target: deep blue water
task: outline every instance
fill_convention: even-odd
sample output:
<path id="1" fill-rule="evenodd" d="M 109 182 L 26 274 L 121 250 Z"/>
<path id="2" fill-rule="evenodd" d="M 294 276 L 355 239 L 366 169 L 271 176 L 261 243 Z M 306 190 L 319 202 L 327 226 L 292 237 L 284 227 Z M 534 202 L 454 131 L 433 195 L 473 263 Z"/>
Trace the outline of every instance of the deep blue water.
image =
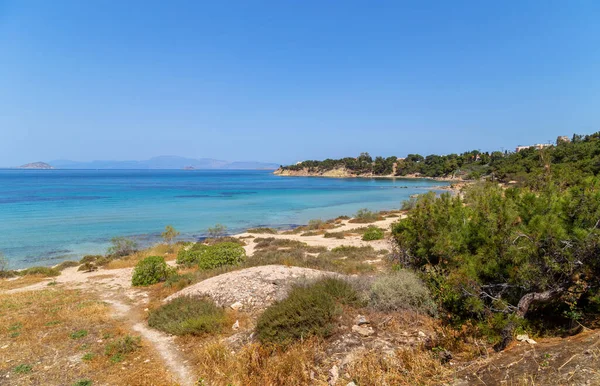
<path id="1" fill-rule="evenodd" d="M 344 179 L 276 176 L 268 171 L 201 170 L 196 171 L 160 170 L 0 170 L 0 251 L 8 258 L 11 269 L 37 265 L 52 265 L 68 259 L 77 259 L 86 254 L 105 252 L 113 236 L 133 236 L 143 244 L 155 242 L 166 225 L 171 224 L 182 233 L 182 240 L 202 237 L 207 228 L 217 223 L 225 224 L 231 233 L 255 226 L 288 226 L 302 224 L 316 218 L 326 219 L 345 214 L 351 215 L 361 208 L 376 210 L 399 208 L 402 201 L 433 186 L 439 186 L 440 182 L 422 180 L 384 179 Z"/>

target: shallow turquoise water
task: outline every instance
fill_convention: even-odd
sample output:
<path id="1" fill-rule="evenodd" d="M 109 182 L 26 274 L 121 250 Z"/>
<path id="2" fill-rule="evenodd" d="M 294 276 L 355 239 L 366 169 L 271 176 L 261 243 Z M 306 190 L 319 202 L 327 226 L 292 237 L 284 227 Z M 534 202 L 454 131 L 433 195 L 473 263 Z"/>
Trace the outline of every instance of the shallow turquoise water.
<path id="1" fill-rule="evenodd" d="M 166 225 L 171 224 L 183 233 L 181 239 L 196 239 L 202 237 L 206 229 L 216 223 L 223 223 L 231 233 L 255 226 L 291 226 L 305 223 L 314 218 L 329 219 L 343 214 L 351 215 L 361 208 L 376 210 L 399 208 L 402 201 L 441 183 L 427 180 L 381 179 L 339 179 L 304 177 L 279 177 L 267 171 L 200 170 L 196 171 L 122 170 L 0 170 L 0 250 L 8 258 L 11 268 L 21 268 L 34 265 L 52 265 L 64 260 L 75 259 L 90 253 L 104 253 L 110 239 L 115 236 L 133 236 L 143 245 L 155 242 Z"/>

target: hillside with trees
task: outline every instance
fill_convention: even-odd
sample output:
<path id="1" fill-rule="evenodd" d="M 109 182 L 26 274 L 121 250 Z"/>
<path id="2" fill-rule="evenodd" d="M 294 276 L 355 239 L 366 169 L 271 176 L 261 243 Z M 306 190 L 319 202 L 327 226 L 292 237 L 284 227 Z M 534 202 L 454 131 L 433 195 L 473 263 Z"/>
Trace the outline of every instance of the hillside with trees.
<path id="1" fill-rule="evenodd" d="M 549 171 L 553 178 L 563 184 L 570 185 L 588 176 L 596 176 L 600 171 L 600 132 L 589 135 L 575 135 L 569 140 L 557 140 L 555 145 L 540 149 L 532 147 L 516 152 L 501 151 L 485 152 L 474 150 L 459 154 L 433 155 L 408 154 L 405 158 L 391 157 L 373 157 L 368 153 L 361 153 L 357 158 L 328 159 L 321 161 L 310 160 L 301 162 L 295 165 L 283 166 L 276 173 L 286 175 L 324 175 L 335 170 L 344 171 L 340 175 L 353 176 L 417 176 L 435 178 L 458 178 L 468 180 L 484 178 L 504 182 L 515 181 L 531 185 L 539 184 L 542 177 Z"/>

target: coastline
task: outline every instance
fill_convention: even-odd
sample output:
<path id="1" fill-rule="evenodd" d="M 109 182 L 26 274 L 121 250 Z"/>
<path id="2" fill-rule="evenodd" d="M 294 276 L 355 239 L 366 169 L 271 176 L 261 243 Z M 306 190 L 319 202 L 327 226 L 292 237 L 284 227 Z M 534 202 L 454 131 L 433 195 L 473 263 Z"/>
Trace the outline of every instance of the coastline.
<path id="1" fill-rule="evenodd" d="M 280 168 L 273 172 L 274 175 L 285 177 L 311 177 L 334 178 L 358 178 L 395 179 L 418 180 L 424 180 L 444 182 L 472 182 L 472 180 L 466 180 L 456 177 L 429 177 L 416 174 L 410 174 L 403 176 L 392 175 L 356 174 L 351 173 L 344 169 L 334 169 L 319 173 L 310 172 L 304 169 L 296 171 L 288 170 L 283 170 Z"/>

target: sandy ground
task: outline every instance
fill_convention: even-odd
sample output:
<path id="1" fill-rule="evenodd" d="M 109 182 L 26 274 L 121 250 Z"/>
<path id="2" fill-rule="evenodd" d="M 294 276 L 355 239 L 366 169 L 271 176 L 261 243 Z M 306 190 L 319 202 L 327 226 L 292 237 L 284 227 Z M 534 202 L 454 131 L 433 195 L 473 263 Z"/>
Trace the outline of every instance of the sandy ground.
<path id="1" fill-rule="evenodd" d="M 255 244 L 252 239 L 246 237 L 253 236 L 256 238 L 265 238 L 272 237 L 280 239 L 286 239 L 295 240 L 307 243 L 310 246 L 323 246 L 330 249 L 344 245 L 357 247 L 366 246 L 370 246 L 377 250 L 391 249 L 390 241 L 386 239 L 373 241 L 365 241 L 361 240 L 361 236 L 351 236 L 343 239 L 329 238 L 324 238 L 323 235 L 307 236 L 301 236 L 301 234 L 282 234 L 281 232 L 277 234 L 267 234 L 243 233 L 235 236 L 243 238 L 248 245 L 244 247 L 248 256 L 251 256 L 254 252 Z M 391 224 L 406 216 L 405 214 L 400 217 L 387 218 L 370 224 L 364 224 L 350 223 L 349 220 L 342 220 L 342 226 L 327 231 L 331 232 L 350 232 L 354 229 L 375 225 L 386 230 L 390 229 Z"/>

